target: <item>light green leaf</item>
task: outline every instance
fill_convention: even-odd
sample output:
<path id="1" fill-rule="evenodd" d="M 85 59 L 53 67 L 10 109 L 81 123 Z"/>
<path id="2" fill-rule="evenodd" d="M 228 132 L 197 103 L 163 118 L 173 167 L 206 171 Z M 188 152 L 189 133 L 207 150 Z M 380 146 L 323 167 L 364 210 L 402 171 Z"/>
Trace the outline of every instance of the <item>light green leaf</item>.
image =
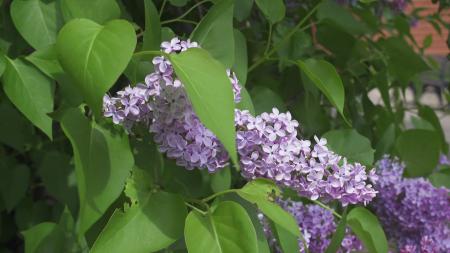
<path id="1" fill-rule="evenodd" d="M 211 175 L 211 187 L 214 193 L 215 192 L 219 192 L 230 189 L 231 183 L 231 172 L 229 167 L 226 167 L 222 169 Z"/>
<path id="2" fill-rule="evenodd" d="M 373 164 L 375 150 L 371 146 L 370 140 L 363 136 L 359 134 L 356 130 L 352 129 L 344 129 L 340 130 L 334 130 L 327 132 L 322 136 L 327 139 L 327 144 L 331 150 L 353 162 L 358 162 L 365 165 L 370 166 Z"/>
<path id="3" fill-rule="evenodd" d="M 12 102 L 29 120 L 46 134 L 50 138 L 52 138 L 52 119 L 47 114 L 53 111 L 53 96 L 54 86 L 53 82 L 38 70 L 31 65 L 20 59 L 12 60 L 6 57 L 7 64 L 6 69 L 2 77 L 3 87 L 6 94 Z"/>
<path id="4" fill-rule="evenodd" d="M 326 61 L 311 58 L 304 61 L 297 61 L 300 68 L 316 86 L 318 88 L 323 92 L 328 99 L 337 109 L 344 119 L 347 121 L 343 113 L 345 97 L 344 88 L 342 81 L 337 72 L 334 66 Z"/>
<path id="5" fill-rule="evenodd" d="M 239 162 L 237 158 L 236 147 L 236 136 L 234 124 L 234 101 L 231 83 L 227 76 L 225 67 L 210 56 L 205 50 L 197 48 L 193 48 L 179 54 L 170 54 L 169 57 L 176 73 L 184 85 L 189 98 L 193 105 L 194 110 L 204 125 L 216 135 L 228 152 L 235 166 L 239 168 Z"/>
<path id="6" fill-rule="evenodd" d="M 161 41 L 161 26 L 158 12 L 152 0 L 144 0 L 145 10 L 145 30 L 143 36 L 143 46 L 142 50 L 159 50 Z"/>
<path id="7" fill-rule="evenodd" d="M 283 0 L 256 0 L 256 4 L 271 24 L 274 24 L 282 20 L 285 16 L 286 8 Z"/>
<path id="8" fill-rule="evenodd" d="M 55 43 L 58 32 L 63 23 L 63 19 L 57 1 L 39 0 L 14 0 L 11 5 L 11 16 L 15 26 L 24 39 L 32 46 L 36 49 L 41 49 Z"/>
<path id="9" fill-rule="evenodd" d="M 401 160 L 405 162 L 407 175 L 413 177 L 426 176 L 432 173 L 438 164 L 441 144 L 438 134 L 434 131 L 419 129 L 412 129 L 401 133 L 396 142 L 396 148 L 399 153 Z"/>
<path id="10" fill-rule="evenodd" d="M 154 252 L 165 248 L 183 236 L 184 221 L 186 217 L 186 208 L 182 198 L 177 195 L 164 192 L 155 192 L 157 193 L 148 194 L 146 200 L 141 202 L 137 205 L 133 205 L 124 212 L 116 210 L 106 226 L 103 230 L 91 249 L 90 253 L 120 253 L 124 252 L 133 253 L 141 253 Z"/>
<path id="11" fill-rule="evenodd" d="M 238 253 L 254 253 L 258 252 L 256 233 L 251 220 L 244 208 L 235 202 L 225 201 L 219 204 L 213 213 L 209 213 L 204 216 L 196 211 L 190 212 L 186 219 L 184 234 L 187 248 L 190 253 L 201 253 L 205 252 L 212 253 L 225 253 L 229 252 Z"/>
<path id="12" fill-rule="evenodd" d="M 152 175 L 145 170 L 134 167 L 131 176 L 127 179 L 124 191 L 126 195 L 130 199 L 132 203 L 137 203 L 147 198 L 152 189 L 153 185 L 153 179 Z"/>
<path id="13" fill-rule="evenodd" d="M 57 79 L 64 72 L 58 60 L 56 48 L 54 44 L 36 51 L 24 58 L 36 66 L 40 70 L 48 76 L 53 79 Z"/>
<path id="14" fill-rule="evenodd" d="M 91 225 L 100 218 L 107 209 L 122 192 L 126 178 L 127 178 L 134 163 L 133 155 L 130 149 L 127 136 L 121 132 L 114 132 L 94 123 L 85 118 L 81 110 L 76 108 L 72 108 L 67 110 L 62 118 L 61 125 L 64 132 L 71 142 L 74 154 L 75 166 L 80 204 L 78 223 L 80 234 L 84 234 Z"/>
<path id="15" fill-rule="evenodd" d="M 354 207 L 349 213 L 347 217 L 347 222 L 351 229 L 362 242 L 369 252 L 378 253 L 388 253 L 388 245 L 386 237 L 384 232 L 376 216 L 366 209 L 362 207 Z"/>
<path id="16" fill-rule="evenodd" d="M 272 181 L 259 179 L 258 180 L 254 180 L 248 183 L 241 189 L 237 192 L 239 196 L 252 203 L 256 204 L 261 211 L 271 220 L 276 224 L 281 227 L 288 232 L 298 238 L 300 234 L 300 231 L 296 221 L 291 215 L 278 205 L 279 204 L 274 203 L 274 198 L 281 193 L 278 188 Z"/>
<path id="17" fill-rule="evenodd" d="M 207 50 L 214 58 L 218 60 L 228 68 L 232 66 L 234 62 L 234 46 L 233 17 L 233 0 L 221 0 L 210 9 L 206 15 L 200 22 L 191 35 L 191 38 L 198 43 L 202 48 Z"/>
<path id="18" fill-rule="evenodd" d="M 25 236 L 25 253 L 57 253 L 64 252 L 64 232 L 57 224 L 49 222 L 44 222 L 46 223 L 41 223 L 21 233 Z"/>
<path id="19" fill-rule="evenodd" d="M 0 166 L 0 197 L 1 195 L 7 211 L 13 210 L 14 208 L 25 195 L 27 190 L 30 178 L 30 169 L 25 165 L 8 166 L 5 162 L 5 164 L 1 163 Z"/>
<path id="20" fill-rule="evenodd" d="M 242 86 L 245 86 L 247 79 L 248 65 L 247 44 L 246 39 L 244 35 L 238 30 L 234 28 L 234 36 L 235 48 L 234 46 L 235 51 L 234 64 L 232 68 L 238 78 L 239 82 Z"/>
<path id="21" fill-rule="evenodd" d="M 131 58 L 136 45 L 136 36 L 132 25 L 126 21 L 122 20 L 114 20 L 109 22 L 103 26 L 86 19 L 74 19 L 63 27 L 58 37 L 56 46 L 59 60 L 63 68 L 72 78 L 77 86 L 81 91 L 87 103 L 93 110 L 96 116 L 99 118 L 102 106 L 102 99 L 104 95 L 114 83 L 125 69 Z"/>
<path id="22" fill-rule="evenodd" d="M 63 17 L 66 22 L 76 18 L 84 18 L 92 20 L 98 23 L 102 24 L 108 21 L 119 18 L 121 13 L 120 7 L 115 0 L 61 0 L 61 6 Z"/>

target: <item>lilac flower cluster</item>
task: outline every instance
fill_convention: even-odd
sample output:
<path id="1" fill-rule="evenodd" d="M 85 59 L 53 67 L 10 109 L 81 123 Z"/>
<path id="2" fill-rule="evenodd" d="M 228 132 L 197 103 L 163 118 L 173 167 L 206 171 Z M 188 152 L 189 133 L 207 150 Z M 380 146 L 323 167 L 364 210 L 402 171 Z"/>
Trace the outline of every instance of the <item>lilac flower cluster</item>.
<path id="1" fill-rule="evenodd" d="M 299 252 L 305 252 L 305 243 L 310 253 L 321 253 L 325 252 L 331 241 L 331 237 L 335 233 L 337 225 L 331 212 L 317 205 L 305 205 L 300 202 L 296 202 L 289 200 L 278 200 L 279 204 L 295 218 L 300 229 L 304 240 L 298 238 Z M 347 232 L 338 251 L 339 253 L 348 252 L 361 251 L 364 249 L 362 244 L 348 229 Z M 271 246 L 278 252 L 282 252 L 278 245 L 277 241 L 273 235 L 265 217 L 261 214 L 259 217 L 263 225 L 264 231 L 268 239 Z"/>
<path id="2" fill-rule="evenodd" d="M 290 113 L 281 113 L 276 109 L 271 113 L 264 113 L 259 116 L 254 117 L 247 111 L 236 111 L 237 139 L 238 150 L 241 160 L 242 173 L 245 178 L 252 179 L 262 177 L 271 179 L 281 185 L 296 189 L 301 195 L 309 197 L 314 200 L 320 198 L 327 200 L 336 199 L 344 205 L 369 202 L 375 197 L 376 192 L 368 181 L 376 181 L 377 177 L 373 169 L 368 175 L 364 166 L 358 163 L 352 164 L 330 150 L 326 146 L 326 140 L 315 137 L 317 143 L 313 146 L 309 140 L 298 140 L 297 135 L 298 122 L 292 119 Z"/>
<path id="3" fill-rule="evenodd" d="M 114 124 L 123 124 L 129 132 L 136 122 L 143 122 L 149 127 L 149 131 L 154 134 L 154 139 L 160 151 L 166 154 L 170 158 L 175 159 L 178 165 L 191 169 L 196 168 L 207 168 L 211 173 L 226 166 L 229 159 L 226 151 L 215 135 L 202 124 L 196 115 L 188 98 L 182 83 L 175 75 L 171 62 L 163 56 L 153 58 L 154 71 L 145 77 L 145 84 L 139 84 L 135 87 L 128 87 L 117 93 L 117 97 L 104 96 L 104 116 L 112 117 Z M 179 53 L 193 47 L 198 47 L 197 42 L 182 41 L 174 37 L 172 40 L 161 44 L 161 50 L 166 54 Z M 227 73 L 233 89 L 235 101 L 240 102 L 240 87 L 236 75 L 228 69 Z"/>
<path id="4" fill-rule="evenodd" d="M 385 157 L 377 163 L 377 172 L 379 176 L 379 181 L 376 185 L 376 188 L 379 192 L 378 196 L 372 203 L 374 209 L 381 221 L 385 231 L 390 239 L 396 244 L 401 253 L 435 252 L 450 252 L 450 199 L 449 195 L 450 191 L 444 188 L 436 188 L 428 181 L 422 178 L 401 178 L 405 167 L 398 159 L 393 159 Z"/>

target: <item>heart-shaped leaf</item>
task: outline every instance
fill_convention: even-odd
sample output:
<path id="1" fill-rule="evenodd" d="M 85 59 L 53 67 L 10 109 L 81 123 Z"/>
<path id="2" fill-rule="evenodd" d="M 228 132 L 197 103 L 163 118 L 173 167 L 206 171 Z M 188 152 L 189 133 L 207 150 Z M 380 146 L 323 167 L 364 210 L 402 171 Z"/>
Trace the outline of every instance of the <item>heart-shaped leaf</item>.
<path id="1" fill-rule="evenodd" d="M 107 23 L 103 26 L 86 19 L 74 19 L 63 27 L 58 37 L 56 46 L 59 60 L 63 68 L 72 78 L 77 86 L 80 90 L 89 106 L 92 108 L 96 116 L 100 116 L 102 105 L 102 99 L 104 95 L 114 83 L 125 69 L 131 58 L 136 45 L 136 36 L 132 25 L 126 21 L 122 20 L 114 20 Z"/>

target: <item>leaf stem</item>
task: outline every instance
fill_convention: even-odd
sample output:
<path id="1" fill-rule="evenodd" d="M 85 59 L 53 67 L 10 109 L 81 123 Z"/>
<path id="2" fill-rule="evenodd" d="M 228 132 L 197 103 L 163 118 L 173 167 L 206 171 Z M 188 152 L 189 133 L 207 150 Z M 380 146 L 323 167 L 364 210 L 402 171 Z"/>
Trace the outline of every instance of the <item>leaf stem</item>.
<path id="1" fill-rule="evenodd" d="M 302 28 L 301 28 L 304 23 L 309 20 L 309 19 L 312 15 L 318 8 L 320 4 L 319 2 L 313 9 L 312 8 L 309 12 L 293 29 L 282 38 L 279 42 L 274 45 L 272 49 L 265 54 L 264 57 L 261 58 L 252 65 L 249 67 L 248 72 L 249 73 L 257 67 L 267 60 L 267 58 L 271 56 L 272 54 L 276 52 L 276 50 L 280 48 L 282 44 L 283 44 L 298 31 L 302 31 L 310 27 L 312 24 L 306 26 Z"/>
<path id="2" fill-rule="evenodd" d="M 162 14 L 164 10 L 165 6 L 167 2 L 167 0 L 163 0 L 163 2 L 160 9 L 159 14 L 159 18 L 163 17 L 162 16 Z"/>
<path id="3" fill-rule="evenodd" d="M 187 202 L 185 202 L 185 205 L 198 212 L 202 214 L 202 215 L 206 215 L 208 213 L 204 211 Z"/>
<path id="4" fill-rule="evenodd" d="M 339 214 L 333 209 L 329 207 L 321 202 L 317 200 L 311 200 L 311 199 L 309 200 L 316 204 L 322 207 L 323 208 L 328 210 L 332 212 L 337 218 L 342 219 L 342 216 Z"/>
<path id="5" fill-rule="evenodd" d="M 163 21 L 162 20 L 161 25 L 177 22 L 186 23 L 197 25 L 198 23 L 198 22 L 191 20 L 176 18 L 177 19 L 166 20 L 168 21 Z"/>
<path id="6" fill-rule="evenodd" d="M 174 19 L 166 20 L 167 21 L 162 21 L 161 24 L 166 24 L 174 22 L 182 22 L 179 20 L 182 20 L 187 21 L 184 19 L 182 19 L 186 16 L 196 8 L 202 4 L 207 2 L 210 0 L 203 0 L 193 5 L 193 6 L 180 16 Z M 195 24 L 197 24 L 196 21 Z M 195 21 L 190 21 L 193 22 Z"/>
<path id="7" fill-rule="evenodd" d="M 133 57 L 138 57 L 147 55 L 154 56 L 162 55 L 164 53 L 160 51 L 139 51 L 141 52 L 134 53 Z"/>
<path id="8" fill-rule="evenodd" d="M 230 190 L 226 190 L 219 192 L 218 192 L 212 195 L 201 200 L 203 202 L 207 202 L 221 195 L 227 194 L 230 193 L 236 192 L 239 190 L 237 189 L 228 189 Z"/>
<path id="9" fill-rule="evenodd" d="M 266 47 L 264 53 L 265 58 L 270 48 L 271 40 L 272 36 L 272 32 L 273 26 L 271 23 L 269 26 L 269 32 L 266 44 Z"/>

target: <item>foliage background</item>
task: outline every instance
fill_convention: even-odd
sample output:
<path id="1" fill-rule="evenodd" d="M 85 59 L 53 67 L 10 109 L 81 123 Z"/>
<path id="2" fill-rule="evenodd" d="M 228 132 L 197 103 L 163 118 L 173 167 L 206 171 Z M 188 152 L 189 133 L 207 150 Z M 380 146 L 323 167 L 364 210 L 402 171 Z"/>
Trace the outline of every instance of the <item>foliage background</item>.
<path id="1" fill-rule="evenodd" d="M 425 176 L 435 184 L 450 187 L 450 170 L 445 168 L 435 171 L 440 153 L 448 154 L 448 145 L 435 110 L 420 102 L 424 83 L 420 77 L 424 73 L 436 77 L 441 65 L 434 59 L 424 55 L 424 50 L 434 43 L 429 36 L 419 44 L 410 33 L 410 23 L 417 20 L 429 22 L 440 33 L 448 29 L 448 25 L 439 14 L 449 6 L 445 0 L 438 2 L 440 12 L 425 16 L 419 14 L 424 10 L 415 9 L 409 15 L 390 9 L 384 1 L 360 1 L 356 3 L 340 4 L 333 1 L 229 0 L 202 1 L 186 0 L 126 0 L 0 0 L 0 71 L 2 87 L 0 97 L 0 252 L 110 252 L 153 252 L 167 248 L 165 252 L 185 252 L 183 231 L 188 210 L 205 207 L 195 201 L 234 189 L 240 189 L 245 183 L 233 166 L 215 174 L 197 170 L 187 171 L 161 155 L 144 130 L 131 138 L 120 128 L 100 116 L 102 95 L 108 91 L 113 93 L 126 85 L 140 83 L 152 68 L 151 58 L 161 42 L 177 36 L 196 39 L 209 54 L 204 58 L 187 58 L 183 65 L 196 67 L 200 72 L 208 67 L 213 58 L 236 72 L 243 87 L 244 102 L 238 105 L 259 114 L 277 106 L 281 111 L 289 110 L 300 123 L 302 138 L 307 139 L 317 135 L 327 137 L 331 149 L 353 161 L 361 162 L 369 167 L 385 153 L 399 155 L 406 163 L 408 177 Z M 214 208 L 236 212 L 236 221 L 220 220 L 220 215 L 211 217 L 218 222 L 235 224 L 231 231 L 224 231 L 227 235 L 254 233 L 261 239 L 258 224 L 254 220 L 255 210 L 246 200 L 276 210 L 273 222 L 282 227 L 290 218 L 266 201 L 267 190 L 277 190 L 271 183 L 258 182 L 226 197 L 234 202 L 216 200 L 210 204 Z M 217 134 L 233 156 L 234 140 L 227 129 L 218 128 Z M 199 118 L 208 126 L 223 119 L 219 103 L 217 114 Z M 189 97 L 195 105 L 214 104 L 218 97 Z M 252 242 L 232 237 L 243 252 L 253 252 Z M 205 222 L 201 216 L 189 215 L 185 225 L 200 227 L 194 224 Z M 368 94 L 375 90 L 380 92 L 383 104 L 374 104 Z M 410 86 L 415 90 L 413 105 L 405 102 L 405 93 Z M 447 113 L 449 96 L 448 87 L 443 90 L 444 106 L 437 109 Z M 214 83 L 217 79 L 211 76 L 200 83 Z M 197 235 L 186 233 L 186 244 Z M 412 113 L 411 125 L 405 118 L 405 113 Z M 361 214 L 359 221 L 369 219 L 370 214 Z M 203 252 L 200 243 L 192 252 Z M 448 84 L 448 76 L 439 76 L 443 81 Z M 369 235 L 375 236 L 378 232 L 369 229 Z M 373 237 L 365 240 L 380 240 Z"/>

